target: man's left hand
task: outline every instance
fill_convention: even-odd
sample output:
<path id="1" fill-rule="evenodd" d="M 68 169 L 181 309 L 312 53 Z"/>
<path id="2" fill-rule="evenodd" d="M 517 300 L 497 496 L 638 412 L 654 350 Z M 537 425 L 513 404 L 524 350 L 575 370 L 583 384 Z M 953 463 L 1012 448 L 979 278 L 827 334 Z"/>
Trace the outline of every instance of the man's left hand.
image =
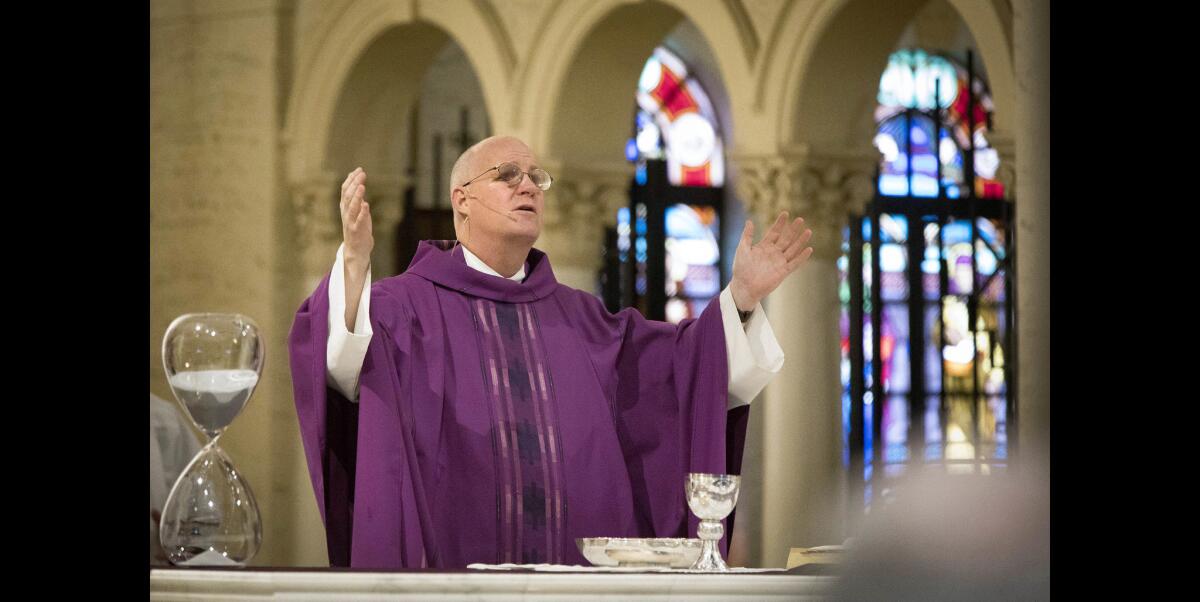
<path id="1" fill-rule="evenodd" d="M 730 286 L 734 301 L 740 311 L 752 311 L 761 299 L 778 287 L 781 282 L 811 256 L 813 249 L 807 245 L 812 235 L 812 230 L 804 228 L 804 219 L 798 217 L 789 224 L 788 213 L 783 211 L 760 242 L 752 245 L 754 227 L 752 221 L 747 221 L 735 255 L 732 280 Z"/>

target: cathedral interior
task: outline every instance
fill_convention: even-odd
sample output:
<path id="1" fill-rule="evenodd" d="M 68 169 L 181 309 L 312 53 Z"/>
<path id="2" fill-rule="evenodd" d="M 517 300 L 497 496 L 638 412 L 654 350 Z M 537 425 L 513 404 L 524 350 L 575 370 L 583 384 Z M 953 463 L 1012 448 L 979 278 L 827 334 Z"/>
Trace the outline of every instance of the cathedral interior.
<path id="1" fill-rule="evenodd" d="M 299 435 L 285 342 L 297 308 L 329 270 L 342 235 L 337 206 L 339 184 L 356 166 L 366 169 L 375 240 L 371 272 L 376 280 L 404 272 L 418 240 L 454 238 L 446 189 L 451 167 L 463 149 L 490 135 L 513 135 L 527 142 L 553 179 L 538 247 L 549 255 L 559 282 L 596 294 L 612 310 L 635 306 L 648 317 L 675 322 L 696 317 L 729 281 L 734 251 L 746 219 L 763 231 L 781 210 L 804 218 L 813 235 L 814 256 L 763 302 L 788 361 L 751 409 L 730 565 L 782 568 L 790 548 L 842 543 L 891 494 L 895 480 L 921 469 L 984 476 L 1042 464 L 1049 435 L 1049 10 L 1034 0 L 252 0 L 239 2 L 156 0 L 150 3 L 150 243 L 149 390 L 172 401 L 163 366 L 162 339 L 172 319 L 189 312 L 230 311 L 254 317 L 267 340 L 266 365 L 253 398 L 220 443 L 254 486 L 263 517 L 263 545 L 254 566 L 327 566 L 324 534 Z"/>

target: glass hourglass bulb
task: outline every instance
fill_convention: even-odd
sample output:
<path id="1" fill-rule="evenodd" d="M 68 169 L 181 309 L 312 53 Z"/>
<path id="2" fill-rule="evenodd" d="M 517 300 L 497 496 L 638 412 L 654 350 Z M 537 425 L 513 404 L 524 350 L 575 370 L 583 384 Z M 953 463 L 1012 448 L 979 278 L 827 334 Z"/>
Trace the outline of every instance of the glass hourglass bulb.
<path id="1" fill-rule="evenodd" d="M 250 561 L 262 544 L 261 516 L 252 490 L 226 453 L 217 444 L 219 437 L 242 410 L 252 394 L 261 374 L 265 350 L 257 326 L 251 319 L 241 315 L 208 313 L 179 316 L 169 327 L 163 341 L 163 359 L 168 381 L 175 396 L 195 425 L 210 439 L 184 470 L 168 495 L 159 528 L 160 541 L 170 561 L 175 565 L 243 566 Z"/>

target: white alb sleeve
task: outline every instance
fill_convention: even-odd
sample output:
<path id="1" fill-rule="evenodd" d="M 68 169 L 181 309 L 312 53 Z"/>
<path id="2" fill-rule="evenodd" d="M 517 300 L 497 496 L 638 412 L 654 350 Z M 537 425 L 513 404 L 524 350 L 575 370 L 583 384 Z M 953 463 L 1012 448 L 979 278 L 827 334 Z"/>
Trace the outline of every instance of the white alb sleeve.
<path id="1" fill-rule="evenodd" d="M 730 290 L 727 286 L 721 293 L 719 300 L 725 336 L 729 377 L 728 381 L 729 393 L 728 409 L 750 404 L 753 400 L 781 369 L 784 361 L 784 355 L 760 303 L 756 306 L 750 319 L 746 324 L 742 324 Z"/>
<path id="2" fill-rule="evenodd" d="M 371 270 L 369 266 L 358 306 L 353 333 L 346 330 L 344 315 L 346 308 L 344 273 L 344 244 L 338 250 L 329 283 L 329 335 L 327 343 L 327 379 L 330 385 L 339 391 L 349 400 L 357 402 L 359 377 L 373 332 L 369 320 L 371 280 Z"/>

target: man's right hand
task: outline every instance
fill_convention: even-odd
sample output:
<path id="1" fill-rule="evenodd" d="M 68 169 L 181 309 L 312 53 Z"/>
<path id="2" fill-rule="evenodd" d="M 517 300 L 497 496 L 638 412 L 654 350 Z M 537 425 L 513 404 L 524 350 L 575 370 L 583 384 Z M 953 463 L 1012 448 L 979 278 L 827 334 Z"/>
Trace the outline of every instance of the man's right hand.
<path id="1" fill-rule="evenodd" d="M 348 265 L 361 263 L 362 274 L 366 273 L 374 243 L 369 204 L 365 199 L 365 172 L 360 166 L 348 175 L 341 188 L 340 210 L 343 234 L 345 258 Z"/>
<path id="2" fill-rule="evenodd" d="M 370 265 L 370 256 L 374 245 L 372 224 L 369 205 L 365 198 L 365 172 L 360 166 L 348 175 L 341 188 L 340 209 L 342 224 L 344 246 L 343 251 L 346 304 L 345 318 L 348 331 L 353 332 L 357 314 L 359 298 L 362 292 Z"/>

